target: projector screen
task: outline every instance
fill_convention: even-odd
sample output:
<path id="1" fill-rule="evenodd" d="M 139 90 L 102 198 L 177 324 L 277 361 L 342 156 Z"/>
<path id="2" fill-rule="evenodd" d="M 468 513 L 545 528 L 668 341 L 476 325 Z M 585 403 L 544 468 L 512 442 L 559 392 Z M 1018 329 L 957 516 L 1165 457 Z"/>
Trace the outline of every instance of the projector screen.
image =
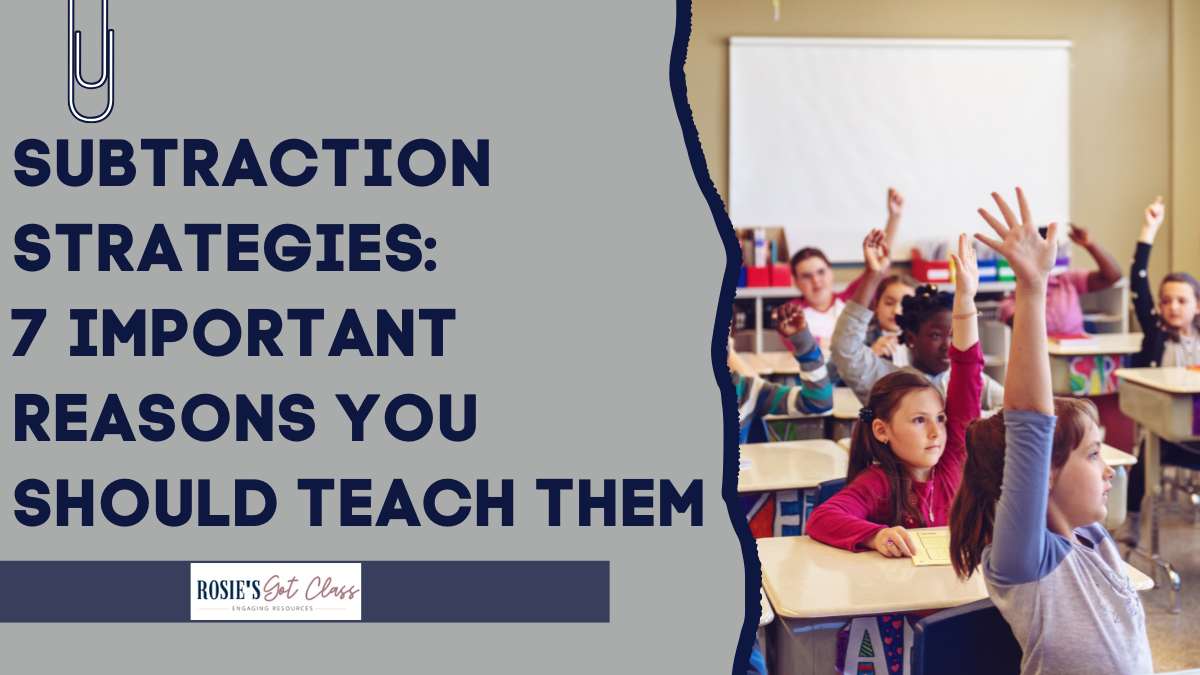
<path id="1" fill-rule="evenodd" d="M 959 233 L 987 230 L 975 209 L 993 206 L 989 194 L 993 189 L 1009 196 L 1016 185 L 1024 187 L 1038 224 L 1069 220 L 1069 91 L 1070 45 L 1068 41 L 737 38 L 730 39 L 730 216 L 735 227 L 784 226 L 791 252 L 805 246 L 820 246 L 833 261 L 861 261 L 861 242 L 868 229 L 886 222 L 886 188 L 894 185 L 907 199 L 894 259 L 908 259 L 911 241 L 954 238 Z"/>

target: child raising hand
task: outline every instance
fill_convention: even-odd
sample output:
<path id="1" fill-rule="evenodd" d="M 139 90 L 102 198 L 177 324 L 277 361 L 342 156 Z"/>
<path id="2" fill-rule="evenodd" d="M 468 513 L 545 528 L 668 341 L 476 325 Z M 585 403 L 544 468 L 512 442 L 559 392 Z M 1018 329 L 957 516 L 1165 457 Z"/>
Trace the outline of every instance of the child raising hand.
<path id="1" fill-rule="evenodd" d="M 1126 575 L 1118 549 L 1102 524 L 1112 472 L 1100 456 L 1100 434 L 1095 407 L 1085 399 L 1052 397 L 1045 314 L 1047 280 L 1055 258 L 1055 224 L 1049 227 L 1045 238 L 1038 233 L 1022 191 L 1018 188 L 1019 219 L 1000 195 L 992 193 L 1004 222 L 981 208 L 979 212 L 1000 239 L 977 235 L 978 239 L 1007 258 L 1016 276 L 1016 305 L 1003 412 L 972 424 L 967 433 L 969 452 L 963 482 L 951 514 L 951 558 L 957 574 L 966 579 L 980 567 L 990 595 L 1022 648 L 1022 673 L 1088 674 L 1153 672 L 1142 606 Z"/>
<path id="2" fill-rule="evenodd" d="M 852 432 L 852 442 L 846 487 L 815 510 L 807 523 L 807 531 L 817 541 L 851 550 L 874 550 L 888 557 L 912 556 L 913 551 L 908 528 L 946 525 L 952 501 L 961 481 L 966 450 L 964 442 L 966 426 L 980 415 L 983 357 L 978 342 L 977 314 L 974 299 L 978 284 L 978 269 L 973 248 L 963 235 L 955 261 L 958 270 L 952 315 L 948 394 L 944 399 L 939 388 L 922 374 L 912 370 L 899 370 L 883 376 L 874 384 Z M 878 230 L 864 243 L 868 267 L 874 274 L 887 268 L 887 249 Z"/>

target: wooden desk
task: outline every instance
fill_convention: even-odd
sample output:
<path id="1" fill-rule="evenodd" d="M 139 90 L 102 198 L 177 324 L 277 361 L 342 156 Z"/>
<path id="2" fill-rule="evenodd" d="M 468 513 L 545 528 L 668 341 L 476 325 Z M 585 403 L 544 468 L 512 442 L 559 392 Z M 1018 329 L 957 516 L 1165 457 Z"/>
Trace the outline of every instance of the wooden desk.
<path id="1" fill-rule="evenodd" d="M 1051 340 L 1048 346 L 1050 356 L 1052 389 L 1056 395 L 1069 396 L 1092 396 L 1116 393 L 1117 387 L 1114 372 L 1124 366 L 1125 355 L 1140 352 L 1142 333 L 1093 334 L 1091 344 L 1083 345 L 1060 345 Z"/>
<path id="2" fill-rule="evenodd" d="M 967 581 L 959 580 L 950 566 L 916 567 L 906 558 L 889 559 L 875 552 L 854 553 L 821 544 L 806 537 L 757 539 L 764 589 L 778 619 L 772 626 L 773 672 L 783 674 L 828 672 L 836 657 L 837 632 L 850 619 L 859 616 L 950 608 L 987 598 L 987 590 L 981 573 L 977 572 Z M 1153 587 L 1153 580 L 1126 564 L 1125 568 L 1135 589 L 1142 591 Z"/>
<path id="3" fill-rule="evenodd" d="M 845 477 L 848 465 L 847 453 L 834 442 L 822 439 L 817 440 L 746 444 L 740 446 L 740 458 L 743 464 L 748 460 L 750 464 L 739 471 L 738 493 L 762 492 L 797 489 L 803 490 L 817 487 L 822 482 L 836 478 Z"/>
<path id="4" fill-rule="evenodd" d="M 823 439 L 753 444 L 744 444 L 740 447 L 739 494 L 749 495 L 752 502 L 745 505 L 748 517 L 752 523 L 764 513 L 760 509 L 768 509 L 770 529 L 760 529 L 758 533 L 768 532 L 773 536 L 791 536 L 803 534 L 804 523 L 815 502 L 813 497 L 817 487 L 824 481 L 845 477 L 848 465 L 848 456 L 836 443 Z"/>
<path id="5" fill-rule="evenodd" d="M 847 387 L 836 387 L 834 391 L 832 417 L 828 423 L 827 437 L 834 439 L 839 439 L 850 435 L 854 422 L 858 419 L 858 415 L 861 405 L 853 390 Z"/>
<path id="6" fill-rule="evenodd" d="M 966 582 L 959 580 L 950 566 L 917 567 L 907 558 L 886 558 L 874 551 L 857 553 L 825 545 L 806 537 L 757 539 L 762 570 L 763 586 L 778 616 L 786 618 L 812 619 L 827 617 L 847 617 L 954 607 L 988 597 L 981 574 L 975 574 Z"/>
<path id="7" fill-rule="evenodd" d="M 858 419 L 858 415 L 862 405 L 850 387 L 837 387 L 834 389 L 833 404 L 833 409 L 832 413 L 834 417 L 840 420 L 848 420 L 853 421 Z"/>
<path id="8" fill-rule="evenodd" d="M 1114 468 L 1131 466 L 1137 463 L 1137 457 L 1129 453 L 1125 452 L 1106 444 L 1102 444 L 1101 449 L 1101 455 L 1107 465 Z"/>
<path id="9" fill-rule="evenodd" d="M 1140 592 L 1148 591 L 1153 589 L 1155 585 L 1152 578 L 1126 562 L 1125 564 L 1126 572 L 1134 589 Z"/>
<path id="10" fill-rule="evenodd" d="M 775 352 L 739 352 L 739 356 L 753 369 L 761 376 L 766 377 L 774 375 L 797 375 L 801 372 L 799 363 L 791 353 L 783 351 Z"/>
<path id="11" fill-rule="evenodd" d="M 966 582 L 959 581 L 950 566 L 915 567 L 910 559 L 888 559 L 875 552 L 854 553 L 824 545 L 805 537 L 757 539 L 763 585 L 778 618 L 770 628 L 772 652 L 770 671 L 776 675 L 805 675 L 830 672 L 837 657 L 837 636 L 840 629 L 855 616 L 953 607 L 985 598 L 987 593 L 981 574 L 975 574 Z"/>
<path id="12" fill-rule="evenodd" d="M 1116 371 L 1116 376 L 1119 380 L 1119 403 L 1121 411 L 1146 430 L 1147 436 L 1143 455 L 1145 490 L 1141 511 L 1141 532 L 1138 549 L 1134 552 L 1149 561 L 1166 575 L 1174 598 L 1173 612 L 1178 613 L 1181 609 L 1181 579 L 1171 564 L 1159 555 L 1158 530 L 1156 524 L 1156 505 L 1161 492 L 1161 454 L 1160 443 L 1163 438 L 1176 442 L 1200 440 L 1200 429 L 1196 428 L 1195 409 L 1200 389 L 1200 373 L 1184 368 L 1129 368 Z"/>

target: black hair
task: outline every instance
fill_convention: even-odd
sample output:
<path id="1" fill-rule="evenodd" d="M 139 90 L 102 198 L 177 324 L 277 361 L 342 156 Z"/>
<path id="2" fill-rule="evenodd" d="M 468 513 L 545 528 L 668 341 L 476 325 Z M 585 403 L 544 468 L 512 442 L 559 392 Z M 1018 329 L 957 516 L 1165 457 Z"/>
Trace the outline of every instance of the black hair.
<path id="1" fill-rule="evenodd" d="M 940 291 L 933 285 L 924 285 L 916 288 L 914 295 L 903 298 L 902 303 L 902 313 L 896 316 L 897 325 L 903 330 L 915 335 L 919 332 L 920 326 L 943 311 L 952 311 L 954 297 L 952 293 Z"/>

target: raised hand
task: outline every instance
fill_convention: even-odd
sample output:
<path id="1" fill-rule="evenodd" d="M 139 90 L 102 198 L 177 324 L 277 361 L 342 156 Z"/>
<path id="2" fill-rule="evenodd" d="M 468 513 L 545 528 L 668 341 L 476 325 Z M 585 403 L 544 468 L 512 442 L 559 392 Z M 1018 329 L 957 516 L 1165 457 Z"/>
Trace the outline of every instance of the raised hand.
<path id="1" fill-rule="evenodd" d="M 976 253 L 973 244 L 965 234 L 960 234 L 958 241 L 958 254 L 950 254 L 955 268 L 955 295 L 973 299 L 979 287 L 979 272 Z"/>
<path id="2" fill-rule="evenodd" d="M 807 324 L 806 317 L 802 308 L 797 304 L 787 304 L 775 308 L 772 312 L 772 317 L 780 333 L 789 338 L 807 328 Z"/>
<path id="3" fill-rule="evenodd" d="M 1144 214 L 1144 220 L 1139 241 L 1147 243 L 1152 243 L 1165 217 L 1165 205 L 1163 204 L 1162 197 L 1158 196 L 1155 201 L 1146 208 Z"/>
<path id="4" fill-rule="evenodd" d="M 876 275 L 882 275 L 890 266 L 889 248 L 886 242 L 884 233 L 878 229 L 872 229 L 864 239 L 863 246 L 864 262 L 868 271 Z"/>
<path id="5" fill-rule="evenodd" d="M 887 207 L 889 219 L 899 217 L 902 213 L 904 202 L 903 194 L 894 188 L 889 187 L 887 195 Z"/>
<path id="6" fill-rule="evenodd" d="M 1019 220 L 998 192 L 991 194 L 1004 219 L 1003 224 L 981 207 L 978 212 L 1000 238 L 999 240 L 980 234 L 974 235 L 977 239 L 1007 259 L 1019 283 L 1039 283 L 1044 285 L 1055 260 L 1056 253 L 1057 223 L 1048 224 L 1046 237 L 1041 237 L 1032 219 L 1023 191 L 1018 187 L 1016 191 L 1020 215 Z"/>
<path id="7" fill-rule="evenodd" d="M 1083 248 L 1087 248 L 1094 242 L 1088 229 L 1079 226 L 1074 223 L 1068 223 L 1069 228 L 1069 237 L 1072 242 Z"/>

